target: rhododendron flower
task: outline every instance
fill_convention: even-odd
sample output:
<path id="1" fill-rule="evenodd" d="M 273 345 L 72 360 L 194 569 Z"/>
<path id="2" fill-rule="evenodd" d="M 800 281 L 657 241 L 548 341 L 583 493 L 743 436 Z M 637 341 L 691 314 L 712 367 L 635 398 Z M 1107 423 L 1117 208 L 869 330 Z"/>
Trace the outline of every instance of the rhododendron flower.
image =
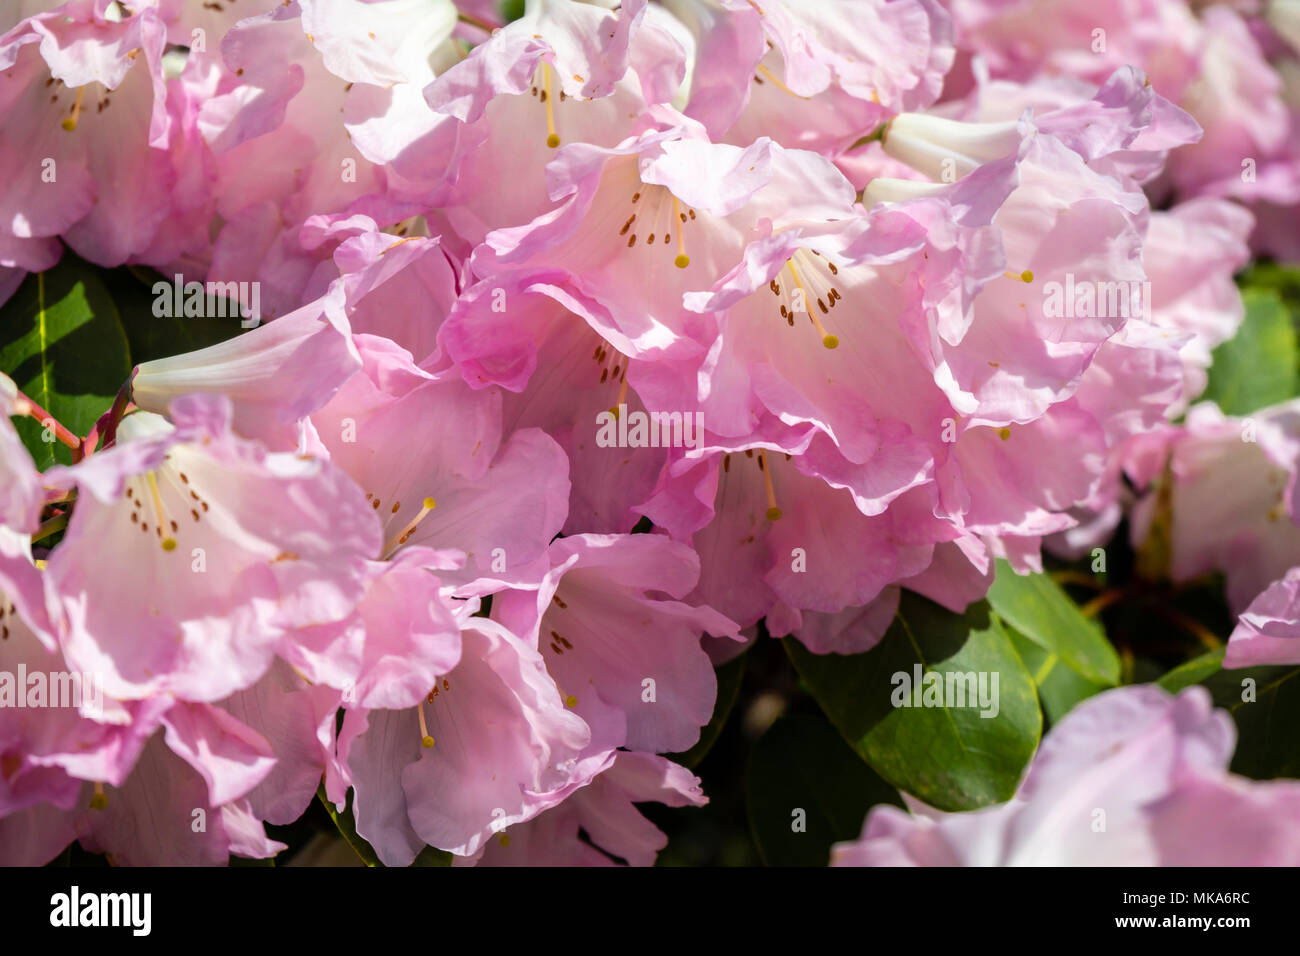
<path id="1" fill-rule="evenodd" d="M 1140 544 L 1159 521 L 1168 525 L 1147 545 L 1157 550 L 1153 556 L 1175 581 L 1184 581 L 1214 570 L 1226 575 L 1226 595 L 1233 612 L 1243 612 L 1253 599 L 1300 561 L 1300 528 L 1296 526 L 1294 498 L 1300 429 L 1295 401 L 1256 412 L 1248 421 L 1229 419 L 1215 406 L 1205 402 L 1190 409 L 1184 427 L 1166 436 L 1168 487 L 1150 492 L 1135 511 L 1134 540 Z"/>
<path id="2" fill-rule="evenodd" d="M 443 569 L 442 580 L 467 592 L 539 580 L 545 571 L 545 548 L 563 524 L 569 492 L 568 462 L 556 442 L 537 428 L 502 435 L 500 393 L 471 390 L 455 373 L 430 374 L 414 366 L 408 353 L 388 341 L 360 335 L 365 370 L 351 378 L 332 401 L 310 417 L 318 449 L 363 489 L 366 503 L 382 523 L 383 541 L 369 556 L 387 560 L 405 547 L 423 546 L 464 552 L 465 567 Z"/>
<path id="3" fill-rule="evenodd" d="M 408 865 L 426 843 L 464 857 L 478 851 L 496 830 L 527 820 L 562 798 L 580 766 L 578 758 L 591 739 L 583 720 L 566 708 L 537 651 L 495 622 L 472 617 L 464 622 L 462 659 L 429 690 L 427 699 L 412 708 L 393 710 L 348 709 L 338 749 L 356 789 L 354 808 L 358 832 L 372 844 L 385 865 Z"/>
<path id="4" fill-rule="evenodd" d="M 0 110 L 6 117 L 6 142 L 0 149 L 0 171 L 8 184 L 0 210 L 0 266 L 39 271 L 50 268 L 59 258 L 58 236 L 80 255 L 106 265 L 118 265 L 145 250 L 170 208 L 167 184 L 176 177 L 166 150 L 170 128 L 161 64 L 166 30 L 153 9 L 146 8 L 120 21 L 109 20 L 95 0 L 75 0 L 52 12 L 42 12 L 21 22 L 0 37 Z"/>
<path id="5" fill-rule="evenodd" d="M 474 863 L 489 866 L 609 866 L 621 861 L 633 866 L 652 866 L 658 853 L 667 843 L 667 837 L 639 813 L 634 804 L 653 801 L 672 806 L 701 806 L 707 803 L 698 778 L 682 767 L 652 754 L 618 751 L 614 753 L 608 767 L 585 786 L 578 789 L 559 806 L 546 811 L 530 821 L 501 832 L 496 841 L 488 841 Z M 592 843 L 582 840 L 579 829 L 587 834 Z"/>
<path id="6" fill-rule="evenodd" d="M 298 444 L 297 422 L 326 403 L 361 366 L 344 308 L 345 293 L 342 287 L 334 287 L 322 298 L 272 322 L 205 349 L 144 363 L 135 369 L 131 381 L 131 399 L 143 410 L 165 415 L 173 401 L 183 396 L 202 393 L 224 396 L 232 406 L 234 431 L 278 449 L 293 448 Z"/>
<path id="7" fill-rule="evenodd" d="M 144 411 L 128 416 L 118 429 L 119 445 L 69 468 L 51 469 L 46 478 L 56 487 L 80 489 L 79 500 L 62 546 L 51 556 L 47 576 L 59 599 L 67 630 L 65 652 L 75 668 L 103 672 L 106 692 L 118 698 L 139 698 L 166 691 L 191 700 L 214 701 L 255 682 L 271 663 L 277 643 L 295 628 L 342 619 L 361 593 L 365 559 L 379 548 L 379 527 L 361 492 L 341 471 L 326 463 L 267 451 L 230 433 L 230 403 L 194 395 L 172 403 L 172 423 Z M 98 573 L 104 554 L 113 554 L 131 573 L 112 580 Z"/>
<path id="8" fill-rule="evenodd" d="M 562 273 L 517 273 L 480 282 L 462 294 L 439 334 L 448 355 L 474 389 L 497 385 L 507 390 L 502 396 L 502 425 L 505 432 L 539 427 L 557 441 L 569 459 L 571 487 L 566 533 L 630 533 L 640 514 L 637 508 L 650 494 L 669 451 L 657 441 L 624 448 L 613 448 L 601 438 L 600 423 L 616 415 L 626 419 L 648 413 L 636 390 L 628 384 L 634 363 L 626 354 L 632 347 L 608 322 L 608 314 L 588 300 L 577 306 Z M 683 442 L 700 443 L 696 420 L 679 412 L 669 422 L 678 424 L 677 438 Z"/>
<path id="9" fill-rule="evenodd" d="M 579 535 L 555 541 L 548 552 L 552 568 L 536 591 L 507 591 L 494 596 L 493 615 L 538 649 L 567 704 L 591 726 L 593 744 L 603 748 L 621 747 L 648 752 L 680 752 L 694 744 L 712 712 L 717 687 L 711 663 L 699 643 L 700 635 L 736 636 L 737 624 L 711 609 L 653 597 L 650 592 L 662 592 L 679 600 L 689 592 L 699 576 L 699 561 L 693 551 L 662 536 L 644 535 L 615 536 Z"/>
<path id="10" fill-rule="evenodd" d="M 1300 657 L 1300 417 L 1293 322 L 1300 195 L 1300 0 L 302 0 L 10 0 L 0 20 L 0 641 L 0 864 L 225 865 L 233 856 L 292 865 L 353 853 L 370 865 L 644 865 L 689 863 L 1300 864 L 1300 783 L 1267 715 L 1285 712 Z M 880 687 L 930 671 L 916 710 Z M 860 839 L 832 849 L 848 805 L 868 812 Z M 966 709 L 991 672 L 1005 697 Z"/>
<path id="11" fill-rule="evenodd" d="M 892 113 L 925 108 L 937 98 L 953 56 L 950 18 L 936 3 L 902 0 L 856 3 L 850 16 L 835 3 L 750 3 L 708 0 L 670 0 L 668 6 L 681 20 L 695 40 L 687 114 L 703 122 L 713 140 L 746 145 L 766 134 L 782 144 L 836 154 Z"/>
<path id="12" fill-rule="evenodd" d="M 915 815 L 885 805 L 870 812 L 860 840 L 835 846 L 834 865 L 990 866 L 995 865 L 1143 865 L 1188 866 L 1294 865 L 1300 857 L 1300 785 L 1292 781 L 1255 782 L 1226 772 L 1236 738 L 1227 712 L 1213 709 L 1205 689 L 1193 686 L 1175 697 L 1152 685 L 1113 690 L 1081 703 L 1048 734 L 1015 798 L 1006 804 L 968 813 L 939 813 L 920 807 Z M 1094 826 L 1099 811 L 1105 814 L 1103 827 Z"/>

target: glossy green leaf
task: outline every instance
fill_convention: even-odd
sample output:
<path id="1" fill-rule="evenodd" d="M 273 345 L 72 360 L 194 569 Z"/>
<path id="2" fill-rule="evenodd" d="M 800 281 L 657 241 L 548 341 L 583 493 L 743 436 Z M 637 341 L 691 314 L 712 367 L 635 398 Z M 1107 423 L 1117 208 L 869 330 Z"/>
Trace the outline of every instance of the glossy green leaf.
<path id="1" fill-rule="evenodd" d="M 784 644 L 804 681 L 827 715 L 865 760 L 888 782 L 941 810 L 965 810 L 1009 800 L 1040 739 L 1042 719 L 1036 687 L 1005 630 L 983 601 L 958 615 L 905 591 L 894 623 L 876 647 L 863 655 L 814 655 L 790 638 Z M 918 706 L 905 692 L 920 670 L 922 685 L 942 684 L 937 706 Z M 967 693 L 968 681 L 982 678 L 990 705 L 986 710 Z"/>
<path id="2" fill-rule="evenodd" d="M 901 797 L 853 752 L 833 726 L 819 717 L 798 715 L 779 718 L 755 744 L 746 771 L 746 803 L 751 830 L 764 863 L 775 866 L 825 866 L 833 843 L 857 838 L 869 809 L 882 802 L 902 806 Z"/>
<path id="3" fill-rule="evenodd" d="M 102 414 L 108 410 L 132 368 L 128 345 L 116 308 L 95 268 L 69 255 L 48 272 L 29 276 L 0 311 L 0 371 L 12 378 L 20 390 L 78 437 L 84 437 Z M 47 432 L 32 418 L 14 420 L 19 432 L 40 469 L 71 461 L 67 447 L 45 439 Z"/>
<path id="4" fill-rule="evenodd" d="M 1256 287 L 1242 290 L 1247 314 L 1236 336 L 1214 349 L 1207 389 L 1202 397 L 1215 401 L 1228 415 L 1244 415 L 1291 398 L 1297 394 L 1298 360 L 1300 356 L 1295 329 L 1285 304 L 1276 290 Z"/>
<path id="5" fill-rule="evenodd" d="M 1111 685 L 1089 681 L 1067 665 L 1055 654 L 1046 650 L 1004 623 L 1004 627 L 1036 685 L 1045 716 L 1051 724 L 1055 724 L 1079 702 L 1109 687 Z"/>
<path id="6" fill-rule="evenodd" d="M 1006 560 L 998 559 L 994 584 L 988 593 L 988 602 L 1000 618 L 1026 638 L 1038 645 L 1089 683 L 1113 686 L 1119 682 L 1120 664 L 1118 655 L 1097 623 L 1085 617 L 1067 593 L 1046 574 L 1017 575 Z"/>

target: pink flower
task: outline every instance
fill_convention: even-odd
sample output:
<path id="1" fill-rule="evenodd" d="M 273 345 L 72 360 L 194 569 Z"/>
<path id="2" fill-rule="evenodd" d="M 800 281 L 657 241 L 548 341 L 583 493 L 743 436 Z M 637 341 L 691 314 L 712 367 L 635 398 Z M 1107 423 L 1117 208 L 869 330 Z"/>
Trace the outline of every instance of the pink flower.
<path id="1" fill-rule="evenodd" d="M 260 822 L 254 817 L 242 795 L 269 771 L 272 763 L 268 742 L 250 731 L 229 726 L 211 708 L 207 714 L 176 716 L 164 735 L 153 735 L 123 786 L 106 794 L 102 806 L 91 806 L 87 797 L 76 820 L 76 833 L 85 850 L 105 854 L 115 866 L 225 866 L 231 854 L 259 858 L 272 857 L 286 846 L 267 838 Z M 228 777 L 214 775 L 214 769 L 237 767 L 247 768 L 244 774 Z"/>
<path id="2" fill-rule="evenodd" d="M 143 363 L 134 372 L 130 383 L 133 402 L 146 411 L 165 415 L 175 398 L 198 393 L 223 396 L 231 402 L 234 431 L 280 450 L 298 446 L 298 422 L 326 403 L 361 366 L 344 307 L 345 289 L 333 286 L 325 296 L 281 318 L 208 348 Z"/>
<path id="3" fill-rule="evenodd" d="M 354 809 L 358 833 L 370 843 L 386 866 L 409 865 L 426 843 L 464 857 L 478 851 L 495 830 L 528 820 L 564 797 L 575 779 L 582 780 L 579 758 L 591 739 L 584 721 L 566 709 L 537 652 L 497 623 L 477 617 L 465 620 L 462 634 L 465 650 L 458 664 L 436 683 L 425 700 L 413 708 L 398 710 L 348 709 L 339 743 L 339 755 L 349 769 L 356 791 Z"/>
<path id="4" fill-rule="evenodd" d="M 925 108 L 937 98 L 953 58 L 950 20 L 940 6 L 923 0 L 876 0 L 855 4 L 851 17 L 833 4 L 776 2 L 758 4 L 681 0 L 668 5 L 691 34 L 694 49 L 687 114 L 703 122 L 712 139 L 744 146 L 765 135 L 785 145 L 836 155 L 894 112 Z"/>
<path id="5" fill-rule="evenodd" d="M 66 536 L 50 558 L 47 575 L 66 627 L 65 652 L 74 668 L 102 672 L 108 695 L 134 700 L 165 691 L 195 702 L 218 700 L 257 681 L 270 665 L 278 643 L 296 628 L 337 620 L 349 614 L 361 593 L 365 559 L 379 549 L 378 526 L 360 491 L 344 474 L 327 463 L 267 451 L 230 433 L 230 403 L 211 397 L 191 396 L 172 403 L 172 425 L 152 413 L 134 413 L 121 422 L 118 445 L 69 468 L 54 468 L 45 476 L 53 487 L 79 487 L 80 494 Z M 118 576 L 102 573 L 106 553 L 125 571 Z"/>
<path id="6" fill-rule="evenodd" d="M 1235 613 L 1243 612 L 1255 597 L 1300 562 L 1300 529 L 1296 526 L 1295 489 L 1297 461 L 1300 457 L 1300 409 L 1294 401 L 1258 412 L 1243 420 L 1228 418 L 1215 406 L 1205 402 L 1189 410 L 1184 427 L 1164 439 L 1171 485 L 1148 494 L 1133 510 L 1134 542 L 1143 542 L 1154 521 L 1168 521 L 1168 543 L 1151 542 L 1168 561 L 1169 575 L 1178 582 L 1216 571 L 1225 574 L 1228 604 Z"/>
<path id="7" fill-rule="evenodd" d="M 432 108 L 460 125 L 454 157 L 449 161 L 454 181 L 444 212 L 456 232 L 475 245 L 494 228 L 520 226 L 552 208 L 547 168 L 558 146 L 574 142 L 609 148 L 647 127 L 642 115 L 648 106 L 671 97 L 677 84 L 663 74 L 675 74 L 678 83 L 683 72 L 682 51 L 646 14 L 645 0 L 625 3 L 615 12 L 572 0 L 539 0 L 528 5 L 524 16 L 497 31 L 430 84 L 423 95 Z"/>
<path id="8" fill-rule="evenodd" d="M 104 4 L 88 0 L 74 0 L 55 11 L 31 16 L 0 37 L 0 111 L 7 117 L 5 142 L 0 148 L 0 173 L 8 184 L 0 205 L 0 266 L 38 271 L 52 267 L 60 255 L 59 236 L 79 255 L 103 265 L 116 266 L 146 250 L 171 207 L 167 188 L 176 176 L 166 151 L 170 130 L 161 60 L 165 43 L 165 28 L 153 9 L 146 8 L 117 22 L 105 18 Z"/>
<path id="9" fill-rule="evenodd" d="M 633 348 L 609 323 L 608 313 L 590 301 L 579 302 L 567 287 L 562 273 L 517 273 L 488 279 L 463 292 L 439 335 L 448 353 L 473 389 L 502 386 L 502 421 L 505 432 L 539 427 L 556 440 L 569 459 L 572 487 L 565 533 L 629 533 L 640 517 L 637 508 L 650 494 L 668 453 L 666 447 L 625 447 L 609 447 L 601 437 L 601 424 L 620 414 L 626 426 L 629 417 L 648 413 L 631 382 L 648 363 L 626 357 Z M 698 443 L 703 437 L 694 419 L 679 412 L 675 415 L 678 439 Z"/>
<path id="10" fill-rule="evenodd" d="M 1079 704 L 1045 738 L 1016 796 L 1006 804 L 967 813 L 941 813 L 919 805 L 913 815 L 886 805 L 871 810 L 859 841 L 835 845 L 832 865 L 1007 866 L 1022 865 L 1127 866 L 1188 866 L 1295 865 L 1300 859 L 1300 786 L 1293 781 L 1256 782 L 1227 772 L 1236 734 L 1227 712 L 1213 709 L 1205 689 L 1190 687 L 1175 697 L 1151 684 L 1114 689 Z"/>
<path id="11" fill-rule="evenodd" d="M 926 570 L 936 542 L 957 538 L 958 528 L 934 517 L 932 495 L 921 489 L 905 494 L 880 514 L 865 515 L 848 489 L 838 488 L 807 472 L 806 459 L 761 448 L 713 450 L 703 462 L 687 458 L 674 463 L 656 495 L 643 510 L 677 539 L 691 543 L 700 556 L 701 577 L 690 599 L 717 609 L 745 628 L 782 605 L 793 615 L 792 629 L 798 632 L 799 610 L 831 614 L 872 602 L 885 587 Z M 776 637 L 788 632 L 769 617 L 768 628 Z"/>
<path id="12" fill-rule="evenodd" d="M 35 530 L 44 504 L 44 491 L 41 477 L 9 418 L 26 412 L 26 401 L 20 397 L 12 380 L 0 373 L 0 529 L 9 529 L 19 532 L 31 532 Z"/>
<path id="13" fill-rule="evenodd" d="M 593 746 L 608 750 L 620 746 L 651 752 L 678 752 L 690 749 L 712 714 L 717 685 L 712 665 L 699 643 L 702 633 L 736 637 L 735 623 L 708 607 L 691 606 L 680 601 L 694 586 L 699 576 L 699 560 L 693 550 L 659 535 L 583 535 L 559 539 L 549 549 L 551 570 L 536 591 L 504 591 L 494 596 L 493 616 L 538 649 L 567 704 L 591 726 Z M 659 599 L 654 592 L 662 592 L 674 600 Z"/>
<path id="14" fill-rule="evenodd" d="M 504 584 L 534 582 L 546 571 L 545 548 L 563 524 L 569 495 L 568 464 L 561 448 L 541 430 L 530 428 L 503 435 L 499 392 L 472 390 L 453 372 L 435 375 L 416 368 L 407 352 L 381 338 L 357 336 L 366 368 L 349 380 L 333 399 L 310 417 L 317 447 L 364 490 L 365 500 L 382 525 L 384 543 L 369 554 L 377 560 L 391 557 L 404 547 L 423 546 L 461 551 L 467 556 L 464 568 L 443 570 L 442 581 L 465 592 L 485 593 Z"/>
<path id="15" fill-rule="evenodd" d="M 707 804 L 698 778 L 682 767 L 652 754 L 618 751 L 611 755 L 609 767 L 555 808 L 549 809 L 530 821 L 500 832 L 496 841 L 488 841 L 474 863 L 487 866 L 610 866 L 621 860 L 632 866 L 653 866 L 657 853 L 667 845 L 667 837 L 640 814 L 634 804 L 652 801 L 675 807 Z M 582 841 L 578 830 L 585 831 L 591 842 Z"/>

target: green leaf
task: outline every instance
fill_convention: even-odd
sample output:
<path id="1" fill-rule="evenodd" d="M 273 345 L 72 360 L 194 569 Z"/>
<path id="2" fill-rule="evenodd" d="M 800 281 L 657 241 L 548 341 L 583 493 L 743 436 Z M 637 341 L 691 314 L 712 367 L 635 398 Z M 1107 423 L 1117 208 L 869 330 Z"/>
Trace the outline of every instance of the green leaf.
<path id="1" fill-rule="evenodd" d="M 1235 337 L 1214 349 L 1207 389 L 1202 397 L 1215 401 L 1228 415 L 1244 415 L 1289 399 L 1297 394 L 1298 351 L 1296 332 L 1284 303 L 1275 289 L 1247 288 L 1242 291 L 1246 309 L 1245 319 Z"/>
<path id="2" fill-rule="evenodd" d="M 1043 723 L 1035 685 L 1001 624 L 982 601 L 960 616 L 910 592 L 904 592 L 895 622 L 877 646 L 863 655 L 814 655 L 790 638 L 783 642 L 802 678 L 827 715 L 863 758 L 888 782 L 941 810 L 974 809 L 1010 799 L 1038 743 Z M 894 706 L 905 698 L 903 679 L 914 681 L 914 665 L 921 665 L 923 675 L 933 673 L 953 695 L 938 706 Z M 997 715 L 982 718 L 980 704 L 957 700 L 958 674 L 983 675 L 990 695 L 997 675 Z"/>
<path id="3" fill-rule="evenodd" d="M 1276 291 L 1292 312 L 1293 317 L 1300 317 L 1300 268 L 1276 263 L 1255 263 L 1240 279 L 1242 289 L 1262 288 Z"/>
<path id="4" fill-rule="evenodd" d="M 1118 655 L 1097 623 L 1086 618 L 1066 593 L 1046 574 L 1017 575 L 1006 560 L 998 559 L 995 581 L 988 595 L 988 602 L 1000 618 L 1021 634 L 1057 658 L 1087 682 L 1111 686 L 1119 684 L 1120 664 Z"/>
<path id="5" fill-rule="evenodd" d="M 739 696 L 746 667 L 747 655 L 742 654 L 716 669 L 717 683 L 717 693 L 714 711 L 709 723 L 701 732 L 699 741 L 688 751 L 676 754 L 665 754 L 667 758 L 688 768 L 694 769 L 702 761 L 718 738 Z"/>
<path id="6" fill-rule="evenodd" d="M 1174 694 L 1193 684 L 1201 683 L 1221 671 L 1224 652 L 1222 648 L 1202 655 L 1184 663 L 1163 675 L 1156 683 Z"/>
<path id="7" fill-rule="evenodd" d="M 1233 771 L 1255 779 L 1290 778 L 1300 777 L 1300 748 L 1296 744 L 1296 734 L 1300 724 L 1300 667 L 1290 666 L 1257 667 L 1226 670 L 1221 668 L 1222 650 L 1195 659 L 1168 673 L 1158 683 L 1172 693 L 1192 684 L 1200 684 L 1208 690 L 1216 706 L 1224 708 L 1231 714 L 1237 729 L 1238 739 L 1231 766 Z"/>
<path id="8" fill-rule="evenodd" d="M 128 340 L 133 364 L 137 365 L 160 358 L 194 351 L 225 341 L 243 331 L 238 311 L 240 305 L 232 300 L 212 300 L 214 309 L 224 316 L 155 316 L 154 311 L 154 283 L 163 281 L 170 290 L 173 281 L 144 267 L 126 267 L 102 272 L 103 282 L 117 306 L 121 322 Z"/>
<path id="9" fill-rule="evenodd" d="M 751 830 L 763 861 L 770 866 L 826 866 L 832 843 L 858 838 L 869 808 L 881 803 L 903 806 L 898 793 L 862 762 L 831 725 L 817 716 L 785 716 L 776 721 L 755 744 L 746 771 L 746 801 Z"/>
<path id="10" fill-rule="evenodd" d="M 1055 724 L 1079 702 L 1105 689 L 1111 685 L 1088 680 L 1061 661 L 1059 656 L 1041 647 L 1004 623 L 1004 626 L 1024 664 L 1034 680 L 1045 715 L 1051 724 Z"/>
<path id="11" fill-rule="evenodd" d="M 110 405 L 133 368 L 126 339 L 116 308 L 95 268 L 68 254 L 52 270 L 29 276 L 0 311 L 0 371 L 9 376 L 28 397 L 79 437 L 84 437 Z M 43 470 L 56 463 L 70 463 L 69 450 L 61 444 L 44 440 L 42 425 L 29 418 L 14 421 L 37 466 Z"/>
<path id="12" fill-rule="evenodd" d="M 372 847 L 356 832 L 354 816 L 352 812 L 353 792 L 348 790 L 346 805 L 342 812 L 336 810 L 335 805 L 327 798 L 323 780 L 318 788 L 317 797 L 334 823 L 340 834 L 368 867 L 383 867 Z"/>

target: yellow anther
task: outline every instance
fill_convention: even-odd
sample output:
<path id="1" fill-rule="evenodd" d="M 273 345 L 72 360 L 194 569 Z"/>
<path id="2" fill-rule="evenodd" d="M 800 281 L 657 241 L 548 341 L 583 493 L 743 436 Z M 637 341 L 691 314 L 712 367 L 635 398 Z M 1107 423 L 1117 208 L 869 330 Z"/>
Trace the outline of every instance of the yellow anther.
<path id="1" fill-rule="evenodd" d="M 689 264 L 689 258 L 686 253 L 682 226 L 684 217 L 681 213 L 678 198 L 673 196 L 672 215 L 678 253 L 674 260 L 676 267 L 685 269 Z"/>
<path id="2" fill-rule="evenodd" d="M 422 702 L 417 705 L 417 711 L 421 735 L 421 743 L 426 749 L 434 747 L 435 743 L 434 739 L 429 733 L 425 718 Z"/>
<path id="3" fill-rule="evenodd" d="M 554 119 L 551 89 L 551 80 L 549 66 L 543 60 L 542 64 L 544 93 L 544 102 L 548 132 L 546 143 L 549 148 L 557 148 L 561 141 L 556 131 Z"/>
<path id="4" fill-rule="evenodd" d="M 77 87 L 77 91 L 71 115 L 63 119 L 61 124 L 63 129 L 67 131 L 71 131 L 75 130 L 78 122 L 85 86 Z"/>
<path id="5" fill-rule="evenodd" d="M 156 514 L 159 531 L 168 528 L 168 519 L 162 503 L 155 474 L 151 472 L 145 476 L 149 487 Z M 169 552 L 175 550 L 177 544 L 174 538 L 168 536 L 161 541 L 162 550 Z"/>
<path id="6" fill-rule="evenodd" d="M 766 457 L 765 450 L 761 449 L 758 452 L 758 464 L 764 478 L 765 491 L 768 505 L 766 516 L 770 521 L 779 520 L 782 516 L 782 510 L 776 505 L 773 482 Z"/>
<path id="7" fill-rule="evenodd" d="M 384 544 L 383 557 L 387 558 L 395 549 L 406 542 L 406 541 L 428 514 L 436 508 L 436 500 L 432 497 L 425 497 L 422 502 L 421 510 L 395 535 Z"/>

